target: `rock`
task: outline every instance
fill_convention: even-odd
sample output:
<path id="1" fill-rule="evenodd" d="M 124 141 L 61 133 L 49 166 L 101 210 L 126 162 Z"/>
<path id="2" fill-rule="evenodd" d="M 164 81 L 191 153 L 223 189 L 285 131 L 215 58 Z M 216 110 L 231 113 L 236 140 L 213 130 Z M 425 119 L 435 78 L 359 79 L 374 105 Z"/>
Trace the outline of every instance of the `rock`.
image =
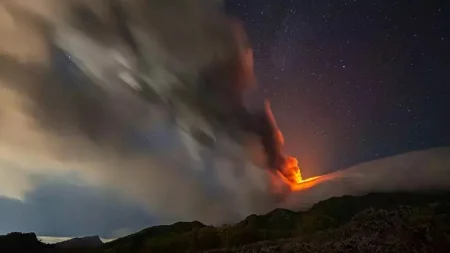
<path id="1" fill-rule="evenodd" d="M 276 242 L 267 242 L 267 246 L 262 246 L 261 243 L 244 246 L 240 249 L 232 252 L 241 252 L 245 253 L 256 252 L 282 252 L 286 253 L 295 252 L 343 252 L 379 253 L 390 252 L 394 253 L 413 252 L 447 252 L 450 248 L 450 237 L 448 236 L 450 228 L 438 220 L 442 217 L 435 216 L 423 209 L 414 208 L 407 206 L 402 206 L 396 209 L 388 211 L 387 210 L 370 208 L 359 213 L 352 218 L 350 222 L 340 227 L 309 235 L 302 237 L 290 239 L 280 240 Z"/>

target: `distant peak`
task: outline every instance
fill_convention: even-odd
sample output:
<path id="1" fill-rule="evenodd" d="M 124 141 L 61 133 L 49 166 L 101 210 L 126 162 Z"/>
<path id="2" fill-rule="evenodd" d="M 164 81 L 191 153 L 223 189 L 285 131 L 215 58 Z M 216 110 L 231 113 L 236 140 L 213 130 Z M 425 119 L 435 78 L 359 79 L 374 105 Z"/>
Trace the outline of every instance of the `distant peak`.
<path id="1" fill-rule="evenodd" d="M 97 235 L 93 235 L 95 236 L 90 236 L 74 238 L 58 243 L 54 244 L 60 247 L 66 247 L 64 248 L 72 247 L 70 248 L 77 247 L 97 247 L 102 245 L 103 243 L 99 236 Z"/>

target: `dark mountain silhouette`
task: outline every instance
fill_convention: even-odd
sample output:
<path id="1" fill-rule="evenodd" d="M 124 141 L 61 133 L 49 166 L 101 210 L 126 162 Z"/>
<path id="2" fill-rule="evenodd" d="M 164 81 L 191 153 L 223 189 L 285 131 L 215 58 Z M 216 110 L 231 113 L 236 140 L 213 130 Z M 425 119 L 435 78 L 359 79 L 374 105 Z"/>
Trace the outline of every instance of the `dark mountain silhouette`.
<path id="1" fill-rule="evenodd" d="M 100 247 L 103 243 L 100 238 L 99 236 L 90 236 L 88 237 L 74 238 L 61 242 L 55 244 L 56 247 L 63 248 L 91 248 Z"/>
<path id="2" fill-rule="evenodd" d="M 213 227 L 197 222 L 180 222 L 170 225 L 151 227 L 102 245 L 99 237 L 76 238 L 62 244 L 47 245 L 38 241 L 35 234 L 26 234 L 14 233 L 0 237 L 0 252 L 79 252 L 100 253 L 113 252 L 117 253 L 148 252 L 413 252 L 450 252 L 450 192 L 417 192 L 415 193 L 374 193 L 358 197 L 350 196 L 336 197 L 318 203 L 306 212 L 298 212 L 282 209 L 276 209 L 266 215 L 251 215 L 242 221 L 232 226 Z"/>
<path id="3" fill-rule="evenodd" d="M 0 252 L 17 253 L 28 252 L 32 252 L 41 253 L 47 252 L 47 249 L 52 247 L 47 247 L 47 245 L 39 241 L 35 233 L 8 233 L 10 234 L 0 236 Z"/>

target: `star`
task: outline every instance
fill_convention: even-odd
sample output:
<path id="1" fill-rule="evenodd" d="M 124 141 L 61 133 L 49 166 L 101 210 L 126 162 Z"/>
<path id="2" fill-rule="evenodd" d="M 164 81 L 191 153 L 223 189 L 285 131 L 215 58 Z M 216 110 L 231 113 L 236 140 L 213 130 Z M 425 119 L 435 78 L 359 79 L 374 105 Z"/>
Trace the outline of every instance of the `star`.
<path id="1" fill-rule="evenodd" d="M 226 5 L 231 14 L 242 18 L 252 41 L 257 47 L 255 54 L 255 67 L 258 74 L 259 86 L 272 100 L 274 114 L 285 138 L 285 151 L 301 160 L 306 159 L 312 168 L 304 168 L 305 173 L 314 175 L 315 166 L 322 171 L 332 171 L 366 161 L 428 147 L 450 145 L 448 108 L 450 108 L 450 93 L 447 85 L 450 81 L 448 61 L 445 52 L 450 52 L 450 45 L 446 42 L 450 36 L 446 19 L 441 17 L 449 11 L 445 1 L 432 0 L 428 3 L 432 8 L 424 8 L 420 2 L 404 0 L 356 1 L 343 1 L 338 4 L 330 0 L 320 1 L 309 0 L 299 1 L 281 0 L 275 4 L 270 0 L 250 1 L 244 3 L 240 0 L 228 0 Z M 315 147 L 315 160 L 311 160 L 311 147 Z"/>

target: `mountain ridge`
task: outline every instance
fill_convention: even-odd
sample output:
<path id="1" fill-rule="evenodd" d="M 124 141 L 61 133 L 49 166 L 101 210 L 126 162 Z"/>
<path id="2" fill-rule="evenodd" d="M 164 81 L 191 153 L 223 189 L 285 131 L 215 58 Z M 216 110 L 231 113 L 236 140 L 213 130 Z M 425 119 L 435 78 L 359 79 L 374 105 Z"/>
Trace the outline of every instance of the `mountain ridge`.
<path id="1" fill-rule="evenodd" d="M 340 235 L 347 232 L 351 238 L 365 238 L 365 233 L 379 241 L 376 236 L 379 231 L 389 231 L 390 223 L 406 224 L 399 227 L 394 224 L 394 228 L 407 235 L 411 233 L 431 238 L 431 242 L 450 246 L 450 238 L 444 238 L 443 231 L 450 231 L 450 192 L 438 191 L 422 191 L 420 192 L 372 193 L 362 196 L 350 196 L 334 197 L 316 204 L 307 211 L 295 211 L 279 208 L 263 215 L 252 215 L 233 225 L 217 227 L 208 226 L 198 221 L 188 222 L 177 222 L 170 225 L 153 226 L 140 231 L 97 246 L 85 245 L 78 247 L 62 247 L 41 243 L 34 234 L 13 233 L 0 237 L 0 252 L 7 252 L 40 252 L 52 253 L 81 252 L 97 253 L 116 252 L 237 252 L 251 252 L 260 247 L 265 247 L 265 252 L 286 252 L 281 250 L 289 245 L 297 247 L 299 243 L 305 247 L 309 243 L 311 249 L 325 247 L 316 240 L 329 241 L 330 246 L 345 242 L 347 237 Z M 415 231 L 425 224 L 429 225 L 435 218 L 439 220 L 438 224 L 442 227 L 437 230 L 438 237 L 430 232 Z M 320 236 L 329 233 L 334 242 Z M 425 247 L 436 247 L 425 240 Z M 404 227 L 414 231 L 402 231 Z M 353 247 L 349 241 L 345 247 Z M 369 247 L 367 243 L 357 247 Z M 334 246 L 329 252 L 336 252 L 332 249 L 342 246 Z M 423 220 L 427 223 L 416 223 Z M 380 247 L 391 247 L 384 244 Z M 301 249 L 306 252 L 316 252 Z"/>
<path id="2" fill-rule="evenodd" d="M 97 235 L 94 236 L 78 237 L 67 240 L 53 244 L 57 247 L 62 248 L 90 248 L 99 247 L 104 244 L 103 243 L 99 236 Z"/>

